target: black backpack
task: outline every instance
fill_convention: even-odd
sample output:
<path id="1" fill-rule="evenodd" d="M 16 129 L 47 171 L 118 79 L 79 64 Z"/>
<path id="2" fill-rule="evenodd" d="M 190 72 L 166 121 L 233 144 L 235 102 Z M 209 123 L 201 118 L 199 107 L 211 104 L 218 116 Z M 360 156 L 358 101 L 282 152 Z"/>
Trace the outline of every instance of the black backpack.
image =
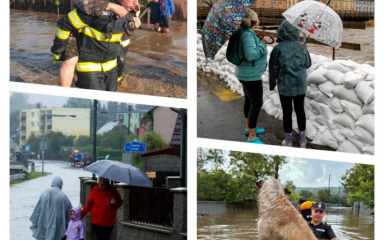
<path id="1" fill-rule="evenodd" d="M 238 31 L 237 31 L 233 34 L 231 36 L 229 40 L 226 52 L 226 58 L 227 60 L 235 65 L 240 65 L 241 63 L 245 58 L 240 58 L 239 53 L 241 46 L 240 38 L 242 33 L 242 30 Z M 254 61 L 252 61 L 252 66 L 254 66 Z"/>

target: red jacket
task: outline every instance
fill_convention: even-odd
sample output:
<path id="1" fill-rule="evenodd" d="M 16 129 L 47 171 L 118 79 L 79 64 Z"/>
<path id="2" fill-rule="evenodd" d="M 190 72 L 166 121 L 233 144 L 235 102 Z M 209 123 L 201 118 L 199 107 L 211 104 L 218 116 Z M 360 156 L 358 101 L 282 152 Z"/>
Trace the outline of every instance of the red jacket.
<path id="1" fill-rule="evenodd" d="M 101 190 L 100 186 L 95 186 L 92 190 L 84 207 L 81 213 L 82 218 L 91 210 L 91 223 L 94 224 L 105 227 L 110 226 L 114 226 L 116 223 L 116 216 L 117 210 L 122 204 L 122 199 L 115 187 L 111 186 L 104 190 Z M 114 205 L 111 205 L 111 200 L 114 197 L 116 201 Z"/>

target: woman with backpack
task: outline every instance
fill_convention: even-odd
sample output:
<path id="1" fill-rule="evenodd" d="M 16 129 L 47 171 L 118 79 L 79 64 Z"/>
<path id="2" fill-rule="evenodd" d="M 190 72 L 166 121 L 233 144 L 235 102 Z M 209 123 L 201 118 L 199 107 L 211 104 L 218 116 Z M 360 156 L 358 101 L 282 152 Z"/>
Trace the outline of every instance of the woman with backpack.
<path id="1" fill-rule="evenodd" d="M 257 127 L 257 121 L 263 102 L 263 93 L 262 78 L 267 66 L 267 40 L 259 39 L 253 30 L 258 25 L 259 21 L 257 13 L 248 9 L 248 13 L 242 21 L 236 34 L 240 36 L 238 56 L 241 60 L 239 65 L 236 66 L 235 75 L 243 86 L 244 96 L 244 105 L 243 109 L 245 118 L 245 129 L 244 134 L 248 135 L 247 142 L 259 144 L 263 144 L 257 135 L 265 133 L 265 130 Z"/>

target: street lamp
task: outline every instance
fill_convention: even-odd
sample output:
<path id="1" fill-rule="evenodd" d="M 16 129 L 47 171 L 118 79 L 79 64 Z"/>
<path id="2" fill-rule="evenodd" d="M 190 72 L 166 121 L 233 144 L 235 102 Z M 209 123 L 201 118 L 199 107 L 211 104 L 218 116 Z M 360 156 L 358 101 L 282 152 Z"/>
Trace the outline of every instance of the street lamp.
<path id="1" fill-rule="evenodd" d="M 47 145 L 45 141 L 45 125 L 46 117 L 69 117 L 76 118 L 76 115 L 70 115 L 52 114 L 43 114 L 42 116 L 43 124 L 42 141 L 40 145 L 40 147 L 42 150 L 42 175 L 44 172 L 44 158 L 45 150 L 47 147 Z"/>

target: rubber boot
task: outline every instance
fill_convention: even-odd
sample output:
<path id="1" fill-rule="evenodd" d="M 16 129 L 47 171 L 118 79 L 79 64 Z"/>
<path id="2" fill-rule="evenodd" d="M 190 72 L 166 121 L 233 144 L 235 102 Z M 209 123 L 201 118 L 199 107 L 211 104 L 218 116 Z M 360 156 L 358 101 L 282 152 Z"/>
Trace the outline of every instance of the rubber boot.
<path id="1" fill-rule="evenodd" d="M 299 140 L 300 148 L 306 148 L 306 145 L 307 143 L 305 131 L 300 131 L 299 134 Z"/>
<path id="2" fill-rule="evenodd" d="M 292 147 L 292 133 L 285 133 L 285 138 L 282 142 L 282 146 Z"/>

